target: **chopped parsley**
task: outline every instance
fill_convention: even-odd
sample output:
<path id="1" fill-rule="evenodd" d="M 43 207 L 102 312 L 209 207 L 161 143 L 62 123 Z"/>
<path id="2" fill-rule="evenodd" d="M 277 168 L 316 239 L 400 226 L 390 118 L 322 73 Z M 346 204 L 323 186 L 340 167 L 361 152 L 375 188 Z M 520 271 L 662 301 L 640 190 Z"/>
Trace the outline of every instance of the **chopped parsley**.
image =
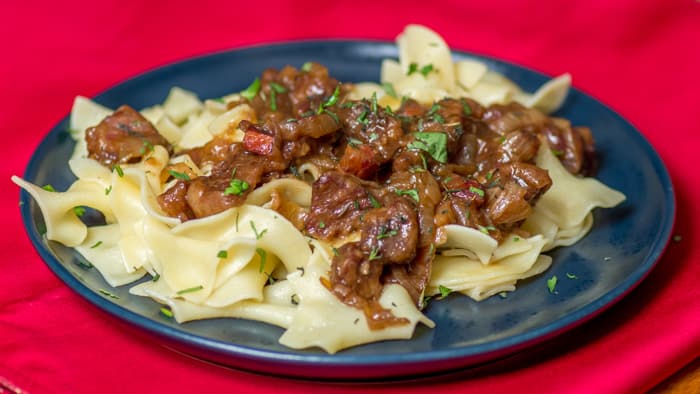
<path id="1" fill-rule="evenodd" d="M 261 274 L 264 270 L 266 263 L 266 259 L 267 255 L 265 250 L 261 248 L 256 248 L 256 252 L 259 256 L 260 258 L 260 262 L 259 271 Z"/>
<path id="2" fill-rule="evenodd" d="M 119 177 L 123 177 L 124 175 L 124 174 L 123 170 L 119 164 L 116 164 L 113 168 L 114 171 L 116 171 Z"/>
<path id="3" fill-rule="evenodd" d="M 549 279 L 547 281 L 547 286 L 550 293 L 555 293 L 555 288 L 557 284 L 558 280 L 556 274 Z"/>
<path id="4" fill-rule="evenodd" d="M 250 224 L 250 225 L 254 233 L 257 240 L 261 239 L 263 236 L 267 231 L 267 229 L 264 229 L 260 232 L 258 232 L 254 222 L 251 219 Z"/>
<path id="5" fill-rule="evenodd" d="M 43 186 L 42 185 L 42 189 L 50 192 L 56 192 L 55 188 L 52 185 L 48 184 Z"/>
<path id="6" fill-rule="evenodd" d="M 396 189 L 395 192 L 400 196 L 407 195 L 409 196 L 417 202 L 421 202 L 420 201 L 419 195 L 416 189 L 410 189 L 406 190 Z"/>
<path id="7" fill-rule="evenodd" d="M 190 181 L 191 179 L 188 174 L 187 174 L 183 172 L 179 172 L 171 169 L 167 172 L 174 178 L 186 181 Z"/>
<path id="8" fill-rule="evenodd" d="M 301 66 L 301 70 L 307 72 L 311 70 L 312 66 L 312 62 L 306 62 Z"/>
<path id="9" fill-rule="evenodd" d="M 382 206 L 376 198 L 370 193 L 368 193 L 368 196 L 370 200 L 371 204 L 373 208 L 381 208 Z"/>
<path id="10" fill-rule="evenodd" d="M 112 185 L 108 186 L 110 187 L 105 188 L 105 195 L 109 195 L 112 189 Z"/>
<path id="11" fill-rule="evenodd" d="M 397 98 L 399 98 L 398 97 L 394 88 L 392 84 L 387 82 L 381 84 L 382 88 L 385 92 L 387 94 L 392 97 Z"/>
<path id="12" fill-rule="evenodd" d="M 272 90 L 273 90 L 277 93 L 283 93 L 287 92 L 287 89 L 283 86 L 279 84 L 274 82 L 270 82 L 270 84 L 269 84 Z"/>
<path id="13" fill-rule="evenodd" d="M 298 305 L 300 302 L 299 296 L 296 294 L 292 294 L 290 298 L 291 298 L 291 304 L 296 305 Z"/>
<path id="14" fill-rule="evenodd" d="M 438 289 L 440 293 L 440 297 L 443 298 L 449 295 L 453 290 L 443 285 L 439 285 Z"/>
<path id="15" fill-rule="evenodd" d="M 250 188 L 249 184 L 245 181 L 235 178 L 231 180 L 229 187 L 225 188 L 224 195 L 240 195 Z"/>
<path id="16" fill-rule="evenodd" d="M 577 275 L 567 272 L 566 275 L 567 278 L 570 279 L 578 279 Z"/>
<path id="17" fill-rule="evenodd" d="M 430 72 L 435 71 L 434 67 L 432 64 L 428 64 L 421 67 L 416 63 L 415 62 L 409 64 L 409 68 L 406 75 L 412 75 L 412 74 L 417 72 L 421 74 L 425 77 L 427 78 L 427 76 Z"/>
<path id="18" fill-rule="evenodd" d="M 221 250 L 217 253 L 217 257 L 221 259 L 224 259 L 228 257 L 228 254 L 226 250 Z"/>
<path id="19" fill-rule="evenodd" d="M 159 311 L 160 311 L 160 313 L 166 317 L 171 318 L 175 317 L 174 316 L 173 312 L 169 309 L 165 307 L 161 307 Z"/>
<path id="20" fill-rule="evenodd" d="M 393 229 L 388 231 L 387 230 L 386 228 L 382 228 L 380 232 L 377 236 L 378 241 L 380 239 L 388 238 L 394 236 L 398 234 L 398 231 Z"/>
<path id="21" fill-rule="evenodd" d="M 447 163 L 447 136 L 445 133 L 437 132 L 416 132 L 414 134 L 415 140 L 407 145 L 409 149 L 421 150 L 429 153 L 432 158 L 441 163 Z"/>
<path id="22" fill-rule="evenodd" d="M 379 252 L 378 248 L 375 248 L 370 251 L 369 260 L 370 261 L 380 258 Z"/>
<path id="23" fill-rule="evenodd" d="M 260 90 L 261 83 L 259 78 L 256 78 L 246 89 L 240 92 L 240 95 L 249 100 L 253 100 L 253 98 L 257 95 Z"/>
<path id="24" fill-rule="evenodd" d="M 74 212 L 77 215 L 75 216 L 82 217 L 85 213 L 86 211 L 84 207 L 80 206 L 77 206 L 73 208 Z"/>
<path id="25" fill-rule="evenodd" d="M 176 294 L 179 295 L 185 294 L 202 290 L 204 288 L 203 285 L 198 285 L 200 286 L 196 286 L 188 288 L 179 291 L 178 290 Z"/>
<path id="26" fill-rule="evenodd" d="M 480 196 L 480 197 L 484 197 L 484 192 L 483 190 L 479 188 L 474 186 L 470 186 L 469 189 L 469 191 Z"/>
<path id="27" fill-rule="evenodd" d="M 92 249 L 99 247 L 103 242 L 100 240 L 98 241 L 89 247 Z"/>
<path id="28" fill-rule="evenodd" d="M 317 109 L 317 114 L 321 114 L 324 110 L 324 109 L 333 105 L 336 104 L 339 97 L 340 89 L 340 84 L 338 84 L 334 90 L 332 94 L 327 100 L 320 104 L 318 110 Z"/>
<path id="29" fill-rule="evenodd" d="M 99 292 L 104 295 L 114 299 L 120 299 L 120 297 L 106 290 L 102 289 L 98 289 Z"/>

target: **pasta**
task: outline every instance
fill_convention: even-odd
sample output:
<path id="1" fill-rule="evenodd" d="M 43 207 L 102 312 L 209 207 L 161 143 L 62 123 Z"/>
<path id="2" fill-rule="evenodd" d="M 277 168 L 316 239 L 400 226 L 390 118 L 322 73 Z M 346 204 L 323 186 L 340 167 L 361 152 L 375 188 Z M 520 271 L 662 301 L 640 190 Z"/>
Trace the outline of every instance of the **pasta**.
<path id="1" fill-rule="evenodd" d="M 139 116 L 121 108 L 114 111 L 83 97 L 76 97 L 69 122 L 76 145 L 68 165 L 77 179 L 66 191 L 51 191 L 17 177 L 12 180 L 31 195 L 40 207 L 46 226 L 46 238 L 74 248 L 99 271 L 110 286 L 126 286 L 149 274 L 152 278 L 130 288 L 132 294 L 151 298 L 169 308 L 177 322 L 220 317 L 251 319 L 285 328 L 279 343 L 292 348 L 318 347 L 330 353 L 372 341 L 411 338 L 418 323 L 432 328 L 434 324 L 421 310 L 428 298 L 444 294 L 444 288 L 480 300 L 505 291 L 513 291 L 518 281 L 544 272 L 553 262 L 543 252 L 578 241 L 591 229 L 593 208 L 612 207 L 623 201 L 625 196 L 594 179 L 572 174 L 571 167 L 581 164 L 558 156 L 543 136 L 533 142 L 532 161 L 551 181 L 538 196 L 530 196 L 515 220 L 496 222 L 499 204 L 484 205 L 495 225 L 468 224 L 463 217 L 444 222 L 446 208 L 434 217 L 439 225 L 429 243 L 422 229 L 416 236 L 419 247 L 408 251 L 411 260 L 427 262 L 428 273 L 423 284 L 415 288 L 403 286 L 400 263 L 375 298 L 342 297 L 341 260 L 356 252 L 349 246 L 368 242 L 365 227 L 341 228 L 344 224 L 308 220 L 319 208 L 317 198 L 329 171 L 322 157 L 301 160 L 292 170 L 295 176 L 273 176 L 265 182 L 247 182 L 248 170 L 234 166 L 223 194 L 235 196 L 237 203 L 214 209 L 209 205 L 174 206 L 187 198 L 208 198 L 205 180 L 221 171 L 220 164 L 202 159 L 202 154 L 219 155 L 222 147 L 242 147 L 262 157 L 274 146 L 267 142 L 270 136 L 252 126 L 269 120 L 271 115 L 261 116 L 257 105 L 287 105 L 274 99 L 276 94 L 288 93 L 286 88 L 265 79 L 265 91 L 235 93 L 216 100 L 202 100 L 193 93 L 175 86 L 163 103 L 143 110 Z M 425 27 L 410 24 L 398 38 L 399 59 L 383 61 L 380 83 L 357 83 L 346 93 L 347 100 L 358 100 L 377 111 L 379 105 L 389 114 L 403 109 L 407 98 L 426 106 L 450 96 L 472 99 L 464 111 L 516 101 L 536 112 L 527 113 L 537 122 L 551 122 L 542 113 L 552 113 L 562 104 L 571 81 L 567 74 L 552 80 L 531 95 L 478 60 L 454 61 L 444 39 Z M 353 177 L 348 185 L 366 193 L 348 202 L 356 211 L 364 203 L 367 216 L 352 217 L 353 223 L 377 221 L 425 196 L 418 190 L 390 185 L 389 194 Z M 129 126 L 143 133 L 143 147 L 120 162 L 110 151 L 96 151 L 90 146 L 101 126 L 118 114 L 132 117 Z M 394 259 L 403 264 L 403 244 L 390 244 L 390 237 L 413 239 L 396 215 L 374 234 L 374 247 L 358 269 L 363 276 L 374 259 Z M 423 159 L 423 167 L 404 172 L 414 181 L 425 178 L 445 161 L 433 144 L 439 133 L 422 132 L 420 128 L 403 150 Z M 317 130 L 332 121 L 341 97 L 337 90 L 312 108 L 311 115 L 294 120 L 295 124 L 310 118 L 320 123 L 307 132 L 314 138 L 327 138 Z M 456 173 L 452 176 L 437 176 L 445 186 L 453 177 L 463 179 L 473 201 L 496 201 L 498 194 Z M 363 150 L 350 137 L 340 164 L 362 179 L 368 166 L 354 167 L 348 156 Z M 76 213 L 75 207 L 89 207 L 104 214 L 105 224 L 87 226 Z M 522 170 L 502 162 L 500 177 Z M 571 131 L 571 127 L 556 119 L 549 124 Z M 370 311 L 386 318 L 374 322 Z M 505 119 L 494 127 L 506 127 L 511 120 Z M 330 181 L 339 182 L 350 179 L 340 175 Z M 488 181 L 495 173 L 481 171 Z M 286 150 L 302 149 L 297 145 L 286 145 Z M 150 136 L 146 122 L 157 132 Z M 369 134 L 369 143 L 381 138 Z M 419 211 L 418 220 L 424 220 L 426 213 Z M 329 236 L 329 231 L 339 232 L 340 236 Z M 359 123 L 368 115 L 359 113 Z"/>

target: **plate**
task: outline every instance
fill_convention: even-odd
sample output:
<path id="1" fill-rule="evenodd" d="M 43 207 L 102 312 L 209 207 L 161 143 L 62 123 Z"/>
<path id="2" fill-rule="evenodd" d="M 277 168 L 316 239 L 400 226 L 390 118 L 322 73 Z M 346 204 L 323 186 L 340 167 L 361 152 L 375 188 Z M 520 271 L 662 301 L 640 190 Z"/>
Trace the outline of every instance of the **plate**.
<path id="1" fill-rule="evenodd" d="M 596 210 L 594 228 L 585 238 L 573 246 L 553 250 L 553 266 L 539 277 L 520 282 L 517 289 L 505 298 L 494 297 L 478 303 L 456 294 L 430 304 L 425 312 L 438 326 L 432 330 L 419 325 L 412 339 L 369 344 L 330 355 L 318 350 L 292 350 L 279 345 L 277 341 L 283 330 L 263 323 L 234 319 L 216 319 L 178 324 L 159 314 L 159 305 L 149 299 L 130 295 L 127 286 L 111 289 L 95 269 L 87 269 L 80 265 L 78 254 L 71 249 L 42 238 L 43 219 L 36 204 L 23 192 L 21 210 L 26 230 L 36 250 L 54 273 L 80 296 L 96 306 L 95 313 L 103 311 L 149 338 L 137 346 L 153 346 L 153 341 L 201 359 L 231 367 L 269 374 L 318 379 L 383 379 L 413 377 L 467 368 L 510 355 L 554 337 L 587 321 L 618 301 L 642 281 L 658 260 L 670 238 L 675 212 L 673 187 L 663 163 L 650 145 L 634 127 L 611 109 L 573 88 L 564 105 L 556 114 L 570 119 L 574 125 L 589 125 L 595 137 L 600 161 L 598 180 L 626 194 L 628 200 L 614 209 Z M 381 59 L 398 56 L 396 47 L 391 43 L 367 41 L 336 40 L 332 41 L 305 41 L 244 48 L 194 58 L 156 69 L 119 84 L 94 98 L 99 103 L 114 108 L 125 103 L 140 108 L 162 102 L 173 85 L 194 91 L 203 98 L 216 97 L 243 89 L 266 68 L 290 64 L 298 67 L 310 59 L 326 65 L 335 78 L 351 82 L 378 80 Z M 51 184 L 58 190 L 65 190 L 74 179 L 67 165 L 74 143 L 67 135 L 68 121 L 67 117 L 46 136 L 33 155 L 24 176 L 28 180 L 40 185 Z M 476 58 L 509 77 L 529 92 L 550 78 L 534 71 L 498 60 L 454 51 L 455 59 Z M 555 293 L 549 293 L 546 281 L 555 274 L 559 279 Z M 99 289 L 106 289 L 120 298 L 116 299 L 102 294 Z M 577 279 L 567 279 L 567 273 L 576 275 Z"/>

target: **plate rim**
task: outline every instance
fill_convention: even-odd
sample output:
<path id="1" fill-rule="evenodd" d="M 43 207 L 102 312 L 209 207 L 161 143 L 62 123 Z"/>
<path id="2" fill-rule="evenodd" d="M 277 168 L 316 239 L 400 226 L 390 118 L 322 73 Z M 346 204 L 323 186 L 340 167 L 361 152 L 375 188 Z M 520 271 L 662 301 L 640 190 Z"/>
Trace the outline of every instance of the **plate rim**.
<path id="1" fill-rule="evenodd" d="M 669 243 L 676 216 L 676 194 L 667 167 L 659 155 L 637 127 L 604 102 L 576 87 L 571 88 L 591 100 L 633 131 L 636 139 L 646 153 L 660 182 L 665 188 L 663 203 L 667 216 L 660 221 L 664 224 L 655 235 L 654 240 L 645 259 L 616 286 L 593 301 L 572 312 L 533 329 L 488 342 L 447 349 L 429 350 L 403 354 L 343 355 L 342 351 L 335 354 L 298 354 L 257 348 L 193 334 L 162 323 L 112 302 L 75 277 L 51 251 L 35 228 L 32 209 L 38 209 L 32 198 L 22 189 L 20 208 L 23 224 L 34 248 L 53 273 L 81 297 L 113 317 L 156 335 L 178 343 L 182 341 L 201 350 L 216 352 L 227 357 L 241 357 L 245 360 L 282 365 L 291 365 L 301 369 L 312 366 L 317 368 L 321 366 L 327 369 L 325 374 L 280 373 L 290 377 L 346 378 L 347 373 L 331 370 L 335 367 L 368 368 L 379 366 L 423 366 L 429 363 L 468 359 L 488 361 L 540 343 L 589 321 L 611 307 L 633 290 L 648 276 L 661 258 Z M 397 47 L 392 43 L 384 40 L 364 39 L 308 39 L 256 44 L 220 50 L 188 57 L 151 68 L 109 86 L 91 97 L 96 100 L 118 87 L 129 84 L 135 84 L 155 73 L 163 73 L 174 67 L 185 67 L 232 53 L 262 50 L 279 50 L 290 47 L 331 46 L 337 45 Z M 61 125 L 66 125 L 70 115 L 70 111 L 44 135 L 32 154 L 23 175 L 24 179 L 31 180 L 35 178 L 42 161 L 41 152 L 49 151 L 53 142 L 51 138 L 60 132 Z M 511 68 L 519 69 L 542 78 L 551 78 L 545 74 L 531 68 L 490 56 L 451 48 L 452 54 L 486 60 Z M 401 377 L 406 373 L 385 373 L 377 374 L 377 378 Z M 266 367 L 264 372 L 275 372 Z"/>

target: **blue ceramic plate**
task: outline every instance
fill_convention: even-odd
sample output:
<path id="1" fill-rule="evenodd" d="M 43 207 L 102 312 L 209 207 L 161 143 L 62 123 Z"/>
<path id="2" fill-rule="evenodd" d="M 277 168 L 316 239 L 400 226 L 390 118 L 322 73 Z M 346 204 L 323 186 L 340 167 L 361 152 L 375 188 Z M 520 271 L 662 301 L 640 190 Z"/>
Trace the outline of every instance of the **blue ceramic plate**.
<path id="1" fill-rule="evenodd" d="M 462 369 L 510 355 L 560 334 L 590 319 L 622 298 L 646 276 L 660 257 L 670 237 L 675 209 L 672 185 L 665 167 L 650 145 L 634 127 L 606 106 L 574 88 L 557 115 L 570 119 L 574 125 L 588 125 L 593 131 L 601 164 L 597 179 L 626 194 L 627 200 L 617 208 L 596 211 L 594 227 L 588 236 L 573 246 L 554 250 L 552 269 L 537 277 L 520 283 L 517 290 L 504 298 L 494 297 L 478 303 L 464 297 L 454 295 L 430 304 L 425 313 L 438 324 L 434 330 L 420 326 L 412 339 L 371 344 L 329 355 L 317 350 L 291 350 L 277 344 L 282 329 L 261 323 L 234 319 L 219 319 L 178 324 L 159 315 L 159 305 L 148 299 L 130 295 L 126 286 L 114 289 L 109 287 L 95 270 L 81 267 L 75 251 L 41 238 L 43 222 L 37 205 L 23 192 L 21 209 L 26 229 L 36 249 L 47 264 L 69 287 L 103 311 L 161 344 L 202 359 L 232 367 L 270 374 L 319 379 L 385 379 L 423 375 Z M 353 82 L 378 80 L 381 60 L 387 57 L 397 58 L 397 48 L 390 43 L 359 41 L 310 41 L 244 48 L 191 59 L 154 70 L 122 83 L 94 98 L 112 109 L 124 103 L 139 108 L 162 102 L 173 85 L 194 91 L 204 98 L 215 97 L 243 89 L 267 67 L 298 66 L 311 59 L 326 65 L 338 80 Z M 24 177 L 39 185 L 50 184 L 63 191 L 74 180 L 66 164 L 75 143 L 65 136 L 69 121 L 66 117 L 49 134 L 34 153 Z M 497 60 L 456 52 L 456 59 L 477 58 L 516 81 L 526 90 L 531 91 L 549 79 L 542 74 Z M 549 293 L 546 282 L 553 274 L 560 278 L 554 294 Z M 121 298 L 115 299 L 103 295 L 98 289 L 106 289 Z M 576 274 L 577 279 L 567 279 L 566 273 Z M 152 342 L 143 341 L 143 346 L 153 346 Z"/>

